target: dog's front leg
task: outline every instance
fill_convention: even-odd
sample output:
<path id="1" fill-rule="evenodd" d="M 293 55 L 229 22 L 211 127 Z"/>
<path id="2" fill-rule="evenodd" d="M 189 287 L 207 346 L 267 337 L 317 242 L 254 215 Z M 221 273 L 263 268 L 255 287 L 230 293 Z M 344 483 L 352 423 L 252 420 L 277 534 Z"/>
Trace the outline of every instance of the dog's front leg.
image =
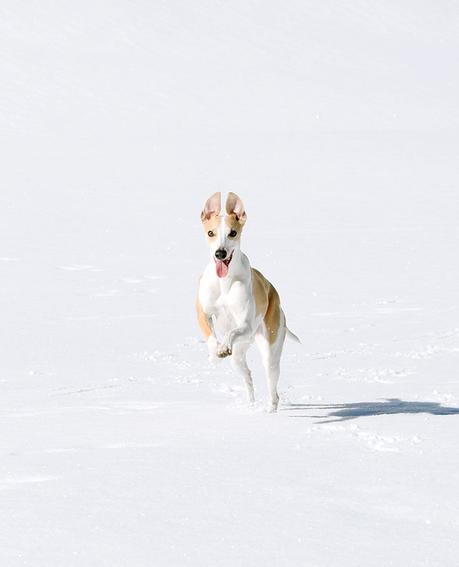
<path id="1" fill-rule="evenodd" d="M 219 358 L 218 351 L 219 347 L 217 337 L 215 330 L 212 316 L 206 316 L 206 320 L 209 328 L 211 332 L 207 339 L 208 354 L 208 358 L 210 363 L 215 364 Z"/>
<path id="2" fill-rule="evenodd" d="M 255 305 L 251 297 L 251 291 L 249 286 L 242 282 L 238 281 L 233 284 L 231 289 L 229 301 L 229 308 L 235 323 L 235 327 L 227 332 L 222 342 L 218 347 L 217 355 L 220 359 L 232 355 L 233 345 L 239 342 L 250 342 L 255 332 L 254 326 L 255 314 Z"/>
<path id="3" fill-rule="evenodd" d="M 209 357 L 209 362 L 215 363 L 217 359 L 217 351 L 218 343 L 214 325 L 214 323 L 210 309 L 205 311 L 202 305 L 199 297 L 196 303 L 196 308 L 198 317 L 198 321 L 201 328 L 206 338 L 206 342 L 208 347 Z"/>

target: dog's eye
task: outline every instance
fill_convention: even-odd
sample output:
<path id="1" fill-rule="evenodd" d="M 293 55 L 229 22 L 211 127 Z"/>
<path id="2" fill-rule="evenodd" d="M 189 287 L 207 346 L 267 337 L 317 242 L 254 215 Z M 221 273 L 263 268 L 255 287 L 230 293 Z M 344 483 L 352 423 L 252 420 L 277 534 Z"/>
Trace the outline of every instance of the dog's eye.
<path id="1" fill-rule="evenodd" d="M 208 231 L 208 233 L 207 233 L 209 237 L 214 237 L 215 235 L 213 231 Z"/>
<path id="2" fill-rule="evenodd" d="M 229 237 L 233 238 L 237 236 L 237 231 L 233 229 L 233 230 L 230 231 L 229 236 Z"/>

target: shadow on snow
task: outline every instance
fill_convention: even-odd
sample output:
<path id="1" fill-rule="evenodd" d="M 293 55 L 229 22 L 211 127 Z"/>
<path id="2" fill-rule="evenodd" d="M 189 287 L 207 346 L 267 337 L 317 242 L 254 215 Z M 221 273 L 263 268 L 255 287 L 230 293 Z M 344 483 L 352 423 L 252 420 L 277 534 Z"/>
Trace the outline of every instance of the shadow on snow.
<path id="1" fill-rule="evenodd" d="M 287 404 L 281 408 L 281 411 L 302 411 L 325 410 L 333 410 L 324 415 L 313 415 L 309 414 L 295 415 L 289 417 L 301 417 L 318 418 L 322 420 L 316 423 L 326 423 L 339 422 L 364 417 L 380 415 L 401 414 L 412 414 L 427 413 L 433 415 L 452 415 L 459 414 L 459 408 L 443 406 L 439 403 L 433 402 L 404 401 L 396 398 L 390 398 L 380 402 L 360 402 L 337 404 L 309 404 L 295 403 Z"/>

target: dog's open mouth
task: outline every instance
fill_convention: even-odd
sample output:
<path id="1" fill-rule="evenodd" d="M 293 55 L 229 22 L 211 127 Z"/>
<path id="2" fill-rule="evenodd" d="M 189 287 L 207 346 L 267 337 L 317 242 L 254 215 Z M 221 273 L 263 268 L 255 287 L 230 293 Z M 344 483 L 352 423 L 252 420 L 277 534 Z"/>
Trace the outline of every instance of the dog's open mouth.
<path id="1" fill-rule="evenodd" d="M 218 277 L 222 278 L 227 276 L 230 262 L 231 262 L 233 254 L 233 251 L 230 256 L 227 259 L 223 260 L 219 260 L 215 258 L 214 258 L 216 266 L 216 272 Z"/>

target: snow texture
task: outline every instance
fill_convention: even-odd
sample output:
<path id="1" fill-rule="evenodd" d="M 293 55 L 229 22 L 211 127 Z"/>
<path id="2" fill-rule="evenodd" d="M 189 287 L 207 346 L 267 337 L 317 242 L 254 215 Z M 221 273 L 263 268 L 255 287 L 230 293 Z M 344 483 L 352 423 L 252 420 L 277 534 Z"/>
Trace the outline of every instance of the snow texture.
<path id="1" fill-rule="evenodd" d="M 459 561 L 459 317 L 459 105 L 459 9 L 457 1 L 203 1 L 3 1 L 0 10 L 0 135 L 1 164 L 0 218 L 1 358 L 0 565 L 7 567 L 239 567 L 457 566 Z M 287 343 L 280 384 L 282 403 L 277 416 L 264 413 L 266 389 L 257 352 L 251 353 L 258 406 L 246 408 L 242 380 L 231 372 L 228 362 L 210 368 L 193 310 L 197 279 L 209 257 L 198 216 L 205 199 L 216 190 L 240 193 L 248 214 L 242 248 L 279 290 L 290 328 L 302 338 L 302 344 Z"/>

